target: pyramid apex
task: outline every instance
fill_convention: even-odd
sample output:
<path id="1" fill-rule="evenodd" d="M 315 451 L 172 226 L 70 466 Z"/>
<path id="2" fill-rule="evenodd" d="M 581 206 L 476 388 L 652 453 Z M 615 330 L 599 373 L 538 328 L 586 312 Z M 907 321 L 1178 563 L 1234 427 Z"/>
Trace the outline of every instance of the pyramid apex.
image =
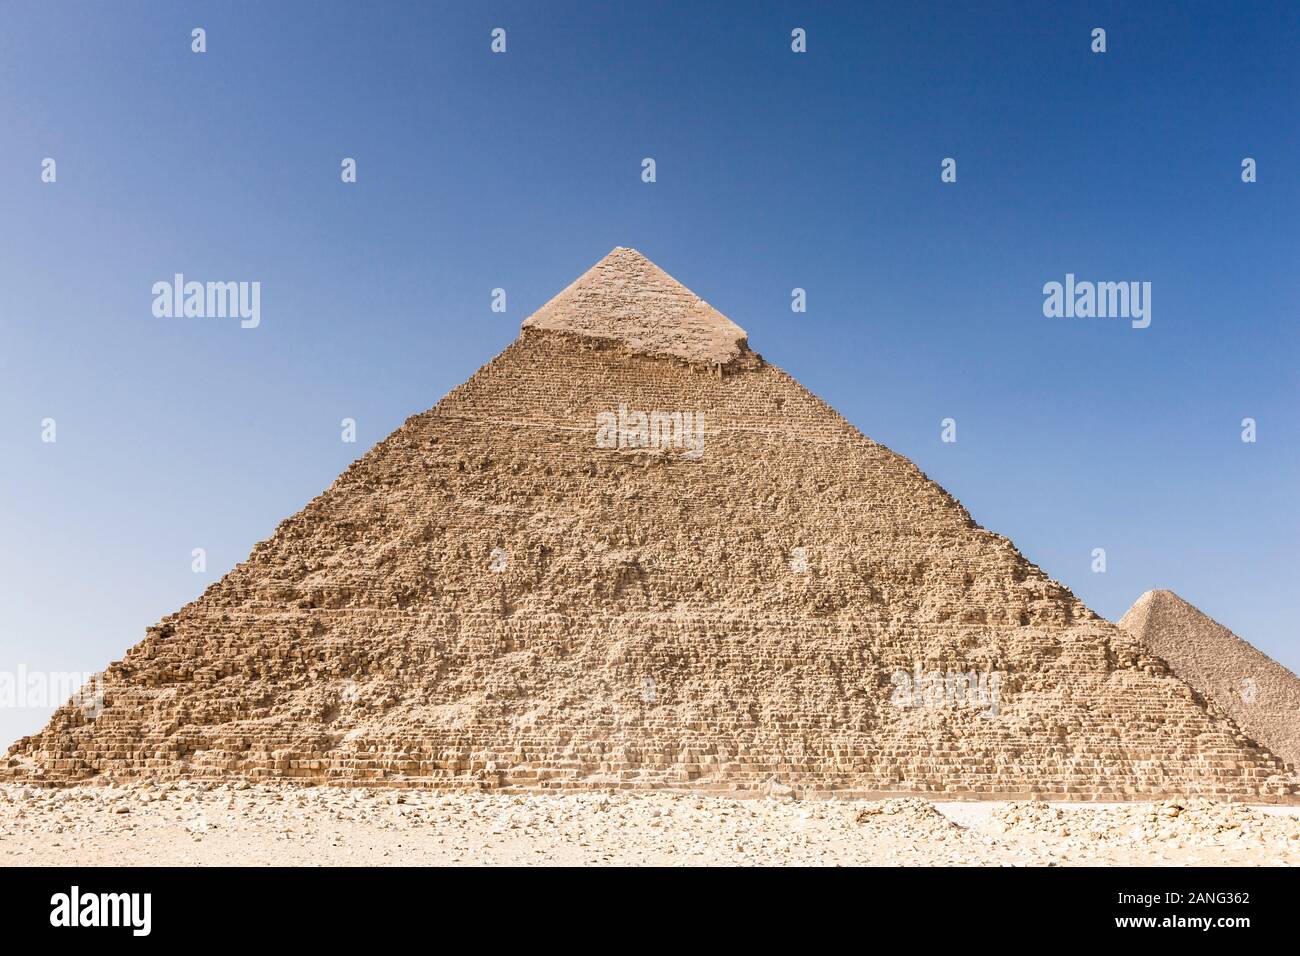
<path id="1" fill-rule="evenodd" d="M 522 323 L 524 331 L 540 329 L 617 341 L 644 354 L 672 356 L 704 364 L 729 364 L 747 350 L 747 333 L 635 249 L 618 245 L 570 285 Z"/>
<path id="2" fill-rule="evenodd" d="M 1165 589 L 1155 588 L 1143 592 L 1124 613 L 1117 623 L 1124 627 L 1132 626 L 1139 627 L 1138 618 L 1142 615 L 1150 612 L 1153 607 L 1165 607 L 1170 599 L 1179 603 L 1186 603 L 1173 592 Z"/>
<path id="3" fill-rule="evenodd" d="M 1154 601 L 1163 601 L 1172 600 L 1179 603 L 1186 604 L 1191 604 L 1172 590 L 1161 588 L 1155 588 L 1146 591 L 1135 601 L 1133 607 Z"/>

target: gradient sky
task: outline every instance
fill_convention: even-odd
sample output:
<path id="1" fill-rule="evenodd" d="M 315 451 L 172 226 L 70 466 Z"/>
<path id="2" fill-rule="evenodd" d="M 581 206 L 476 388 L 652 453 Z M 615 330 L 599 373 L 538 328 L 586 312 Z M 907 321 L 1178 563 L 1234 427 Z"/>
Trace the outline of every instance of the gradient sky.
<path id="1" fill-rule="evenodd" d="M 1300 142 L 1296 117 L 1300 8 L 1290 3 L 742 4 L 677 4 L 75 3 L 5 1 L 0 21 L 0 670 L 97 671 L 226 571 L 406 417 L 429 407 L 515 338 L 520 321 L 616 245 L 634 246 L 749 331 L 752 346 L 839 410 L 866 434 L 905 455 L 1099 613 L 1115 619 L 1147 588 L 1171 588 L 1293 670 L 1300 670 L 1297 311 L 1300 300 Z M 151 285 L 178 272 L 196 279 L 261 281 L 261 327 L 243 331 L 234 320 L 154 318 Z M 1151 281 L 1153 322 L 1044 318 L 1042 285 L 1070 272 L 1082 279 Z M 39 728 L 45 710 L 0 710 L 3 741 Z M 342 157 L 357 158 L 359 182 L 340 183 Z M 940 160 L 958 159 L 958 183 L 940 183 Z M 358 444 L 340 442 L 341 418 L 358 420 Z M 508 53 L 489 53 L 489 32 L 508 30 Z M 808 54 L 789 51 L 794 26 L 808 30 Z M 42 158 L 57 159 L 58 183 L 40 182 Z M 958 443 L 940 442 L 942 418 L 957 419 Z M 490 312 L 490 291 L 507 289 L 508 313 Z M 190 52 L 194 26 L 207 29 L 208 53 Z M 808 313 L 790 312 L 794 286 L 807 289 Z M 1107 29 L 1108 52 L 1089 51 L 1094 26 Z M 1239 164 L 1255 157 L 1259 182 L 1242 184 Z M 1239 440 L 1245 416 L 1258 420 L 1258 443 Z M 191 572 L 192 548 L 207 549 L 208 573 Z M 57 420 L 58 443 L 40 442 L 45 417 Z M 656 158 L 658 182 L 640 181 L 645 156 Z M 1090 571 L 1095 547 L 1107 549 L 1107 573 Z"/>

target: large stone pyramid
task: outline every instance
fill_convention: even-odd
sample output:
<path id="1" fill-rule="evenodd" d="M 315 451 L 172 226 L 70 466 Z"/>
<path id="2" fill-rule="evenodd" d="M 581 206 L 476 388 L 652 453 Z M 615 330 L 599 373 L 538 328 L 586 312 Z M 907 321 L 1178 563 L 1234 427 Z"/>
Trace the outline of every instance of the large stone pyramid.
<path id="1" fill-rule="evenodd" d="M 335 783 L 540 788 L 675 786 L 752 790 L 776 784 L 817 792 L 1116 798 L 1190 794 L 1281 800 L 1296 791 L 1279 760 L 1248 738 L 1124 631 L 1100 619 L 903 458 L 867 438 L 785 373 L 749 350 L 744 332 L 633 250 L 618 248 L 527 321 L 518 340 L 449 395 L 378 444 L 199 599 L 162 621 L 105 673 L 102 709 L 68 706 L 10 750 L 9 774 L 58 784 L 102 774 L 118 778 L 237 775 Z"/>
<path id="2" fill-rule="evenodd" d="M 1300 767 L 1300 678 L 1174 593 L 1167 590 L 1151 590 L 1142 595 L 1118 623 L 1169 664 L 1176 674 L 1229 715 L 1246 733 L 1292 765 Z"/>

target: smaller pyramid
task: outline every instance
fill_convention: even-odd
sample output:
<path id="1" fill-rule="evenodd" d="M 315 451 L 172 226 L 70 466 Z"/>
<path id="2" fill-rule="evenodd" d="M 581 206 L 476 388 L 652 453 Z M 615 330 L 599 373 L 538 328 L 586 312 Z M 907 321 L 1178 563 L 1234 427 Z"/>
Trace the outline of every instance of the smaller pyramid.
<path id="1" fill-rule="evenodd" d="M 729 365 L 747 351 L 747 332 L 711 306 L 633 248 L 617 247 L 525 321 L 523 331 L 541 329 L 619 342 L 637 353 L 656 356 L 670 356 L 696 363 Z"/>
<path id="2" fill-rule="evenodd" d="M 1247 734 L 1293 766 L 1300 766 L 1300 678 L 1169 590 L 1151 590 L 1142 595 L 1118 623 L 1156 655 L 1164 659 L 1174 672 L 1198 693 L 1227 713 Z"/>

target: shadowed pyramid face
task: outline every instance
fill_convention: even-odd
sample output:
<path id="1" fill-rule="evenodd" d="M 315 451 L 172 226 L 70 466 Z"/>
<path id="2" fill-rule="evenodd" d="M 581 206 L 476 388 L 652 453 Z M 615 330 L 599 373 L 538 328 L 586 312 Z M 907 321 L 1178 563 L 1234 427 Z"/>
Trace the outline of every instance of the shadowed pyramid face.
<path id="1" fill-rule="evenodd" d="M 70 706 L 11 751 L 10 773 L 30 779 L 236 774 L 351 783 L 509 787 L 654 786 L 760 788 L 773 779 L 813 791 L 1117 797 L 1193 793 L 1279 798 L 1294 790 L 1278 761 L 1210 712 L 1132 637 L 1095 616 L 901 457 L 864 437 L 826 405 L 747 348 L 743 332 L 632 250 L 618 249 L 524 323 L 522 337 L 429 411 L 409 419 L 197 601 L 166 619 L 105 676 L 102 710 L 92 719 Z M 698 455 L 671 443 L 688 424 L 703 429 Z M 611 415 L 629 441 L 601 441 Z"/>

